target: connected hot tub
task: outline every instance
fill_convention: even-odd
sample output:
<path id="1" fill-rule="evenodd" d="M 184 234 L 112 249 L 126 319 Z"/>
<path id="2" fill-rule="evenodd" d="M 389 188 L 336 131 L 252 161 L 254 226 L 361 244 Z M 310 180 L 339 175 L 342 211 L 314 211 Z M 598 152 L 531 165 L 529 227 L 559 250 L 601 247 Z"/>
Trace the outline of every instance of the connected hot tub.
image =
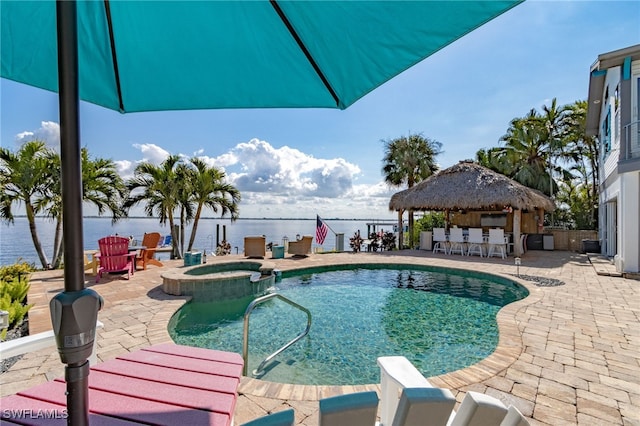
<path id="1" fill-rule="evenodd" d="M 233 262 L 218 263 L 176 268 L 162 274 L 164 292 L 171 295 L 184 296 L 191 296 L 199 301 L 222 300 L 235 299 L 247 296 L 259 296 L 265 294 L 269 288 L 275 284 L 274 264 L 266 261 L 237 261 Z"/>

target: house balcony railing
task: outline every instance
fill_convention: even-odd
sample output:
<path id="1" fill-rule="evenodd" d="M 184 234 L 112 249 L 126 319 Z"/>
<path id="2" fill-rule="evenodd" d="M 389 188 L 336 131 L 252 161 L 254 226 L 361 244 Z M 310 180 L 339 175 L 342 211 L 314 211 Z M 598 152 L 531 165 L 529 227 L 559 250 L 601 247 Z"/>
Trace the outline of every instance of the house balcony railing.
<path id="1" fill-rule="evenodd" d="M 628 124 L 624 126 L 625 142 L 625 148 L 623 154 L 623 160 L 628 160 L 636 158 L 640 158 L 640 120 L 636 121 Z"/>

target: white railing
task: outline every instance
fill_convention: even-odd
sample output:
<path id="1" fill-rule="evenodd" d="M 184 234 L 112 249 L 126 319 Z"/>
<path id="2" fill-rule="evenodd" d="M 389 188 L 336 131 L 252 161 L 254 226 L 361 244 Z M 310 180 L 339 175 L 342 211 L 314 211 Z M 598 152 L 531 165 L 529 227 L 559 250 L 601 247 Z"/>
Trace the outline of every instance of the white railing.
<path id="1" fill-rule="evenodd" d="M 628 124 L 624 126 L 625 134 L 625 160 L 636 158 L 640 158 L 640 120 L 637 121 Z"/>
<path id="2" fill-rule="evenodd" d="M 0 343 L 0 361 L 16 356 L 22 355 L 31 352 L 57 345 L 56 344 L 54 332 L 51 330 L 49 331 L 43 332 L 3 342 Z M 89 359 L 91 365 L 95 365 L 97 362 L 97 332 L 94 340 L 92 353 Z M 96 326 L 96 330 L 103 328 L 104 324 L 97 320 Z"/>

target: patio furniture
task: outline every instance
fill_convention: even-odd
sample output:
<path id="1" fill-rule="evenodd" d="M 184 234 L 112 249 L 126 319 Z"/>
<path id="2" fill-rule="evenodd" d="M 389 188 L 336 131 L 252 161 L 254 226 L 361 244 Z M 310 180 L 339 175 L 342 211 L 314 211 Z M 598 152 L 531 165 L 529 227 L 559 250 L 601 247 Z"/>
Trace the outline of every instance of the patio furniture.
<path id="1" fill-rule="evenodd" d="M 512 405 L 508 407 L 507 415 L 499 426 L 527 426 L 530 424 L 523 415 L 517 408 Z"/>
<path id="2" fill-rule="evenodd" d="M 482 228 L 470 228 L 467 241 L 468 247 L 467 255 L 471 256 L 471 255 L 476 253 L 483 257 L 484 255 L 485 244 L 484 239 L 483 232 Z"/>
<path id="3" fill-rule="evenodd" d="M 115 359 L 92 366 L 89 378 L 89 424 L 123 424 L 127 422 L 149 424 L 197 425 L 231 425 L 237 399 L 237 389 L 242 372 L 243 362 L 240 354 L 171 344 L 161 344 L 124 354 Z M 2 421 L 21 423 L 25 418 L 11 418 L 11 413 L 46 412 L 63 416 L 66 408 L 66 384 L 63 377 L 0 399 L 0 405 L 8 414 Z M 62 416 L 58 422 L 66 422 Z"/>
<path id="4" fill-rule="evenodd" d="M 465 240 L 463 234 L 463 228 L 451 228 L 450 231 L 449 240 L 450 246 L 449 250 L 449 254 L 453 254 L 456 251 L 463 255 L 467 254 L 466 253 Z"/>
<path id="5" fill-rule="evenodd" d="M 95 254 L 99 261 L 99 266 L 96 277 L 96 284 L 101 278 L 103 273 L 108 273 L 127 272 L 127 280 L 134 272 L 134 265 L 135 253 L 129 253 L 129 239 L 125 237 L 115 236 L 109 236 L 100 239 L 98 242 L 100 254 Z"/>
<path id="6" fill-rule="evenodd" d="M 148 265 L 153 265 L 157 266 L 162 267 L 163 265 L 159 260 L 155 259 L 156 250 L 160 242 L 161 238 L 160 233 L 156 232 L 150 233 L 145 233 L 142 241 L 142 248 L 136 256 L 136 268 L 140 267 L 144 270 L 146 270 Z"/>
<path id="7" fill-rule="evenodd" d="M 497 425 L 501 425 L 504 418 L 506 417 L 508 409 L 501 401 L 488 395 L 472 391 L 468 391 L 465 396 L 458 410 L 453 417 L 452 421 L 448 423 L 448 426 L 474 426 Z"/>
<path id="8" fill-rule="evenodd" d="M 163 247 L 167 247 L 172 245 L 172 237 L 169 233 L 169 235 L 167 235 L 161 239 L 161 243 L 160 246 Z"/>
<path id="9" fill-rule="evenodd" d="M 428 419 L 428 424 L 433 425 L 446 425 L 455 406 L 456 400 L 452 393 L 447 389 L 428 387 L 418 387 L 414 388 L 404 388 L 401 394 L 397 409 L 394 416 L 392 426 L 396 426 L 426 424 L 424 419 Z"/>
<path id="10" fill-rule="evenodd" d="M 266 236 L 248 236 L 244 238 L 244 256 L 252 258 L 264 258 L 266 255 Z"/>
<path id="11" fill-rule="evenodd" d="M 359 426 L 371 426 L 375 425 L 379 400 L 376 391 L 366 391 L 364 392 L 353 393 L 327 398 L 321 399 L 319 403 L 319 426 L 334 426 L 338 425 Z"/>
<path id="12" fill-rule="evenodd" d="M 433 239 L 434 243 L 433 248 L 433 253 L 440 251 L 447 255 L 448 251 L 448 247 L 449 243 L 445 232 L 445 228 L 433 228 Z"/>
<path id="13" fill-rule="evenodd" d="M 488 245 L 489 247 L 487 257 L 491 257 L 496 253 L 500 254 L 503 259 L 506 258 L 507 243 L 505 237 L 504 233 L 504 229 L 489 229 L 489 236 Z"/>
<path id="14" fill-rule="evenodd" d="M 432 426 L 507 426 L 527 426 L 528 422 L 515 407 L 509 409 L 499 400 L 488 395 L 472 391 L 468 391 L 457 412 L 453 410 L 456 400 L 448 389 L 435 388 L 404 356 L 390 356 L 376 359 L 381 371 L 381 396 L 380 425 L 385 426 L 398 426 L 418 424 L 428 424 Z M 504 422 L 508 417 L 509 423 Z"/>
<path id="15" fill-rule="evenodd" d="M 297 256 L 308 256 L 311 252 L 311 248 L 313 240 L 313 236 L 304 236 L 299 240 L 293 241 L 289 241 L 288 249 L 288 253 Z"/>
<path id="16" fill-rule="evenodd" d="M 91 269 L 93 277 L 97 274 L 98 262 L 99 264 L 97 254 L 99 253 L 98 250 L 85 250 L 84 253 L 84 271 Z"/>

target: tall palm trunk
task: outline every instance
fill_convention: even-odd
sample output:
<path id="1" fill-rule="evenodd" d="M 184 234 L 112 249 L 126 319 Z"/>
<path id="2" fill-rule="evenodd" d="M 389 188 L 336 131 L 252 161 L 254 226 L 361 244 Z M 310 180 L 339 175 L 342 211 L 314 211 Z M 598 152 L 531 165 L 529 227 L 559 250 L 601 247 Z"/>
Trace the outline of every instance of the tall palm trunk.
<path id="1" fill-rule="evenodd" d="M 202 210 L 202 204 L 199 204 L 197 208 L 196 214 L 195 214 L 193 226 L 190 236 L 188 247 L 188 251 L 192 250 L 195 238 L 198 225 Z"/>
<path id="2" fill-rule="evenodd" d="M 185 238 L 186 216 L 185 209 L 181 207 L 180 226 L 180 247 L 182 255 L 184 255 L 185 251 L 184 252 Z"/>
<path id="3" fill-rule="evenodd" d="M 63 255 L 63 246 L 62 241 L 63 231 L 62 220 L 60 217 L 56 219 L 56 225 L 54 239 L 53 262 L 52 269 L 56 269 L 61 266 Z"/>
<path id="4" fill-rule="evenodd" d="M 180 259 L 182 258 L 181 254 L 179 250 L 179 232 L 176 232 L 176 229 L 174 221 L 173 213 L 169 211 L 169 220 L 170 232 L 172 237 L 171 242 L 172 240 L 172 258 L 176 259 Z"/>
<path id="5" fill-rule="evenodd" d="M 36 227 L 35 218 L 35 214 L 34 209 L 31 203 L 26 203 L 26 209 L 27 217 L 29 225 L 30 233 L 38 256 L 43 268 L 46 269 L 50 268 L 48 260 L 44 252 L 38 236 Z"/>

